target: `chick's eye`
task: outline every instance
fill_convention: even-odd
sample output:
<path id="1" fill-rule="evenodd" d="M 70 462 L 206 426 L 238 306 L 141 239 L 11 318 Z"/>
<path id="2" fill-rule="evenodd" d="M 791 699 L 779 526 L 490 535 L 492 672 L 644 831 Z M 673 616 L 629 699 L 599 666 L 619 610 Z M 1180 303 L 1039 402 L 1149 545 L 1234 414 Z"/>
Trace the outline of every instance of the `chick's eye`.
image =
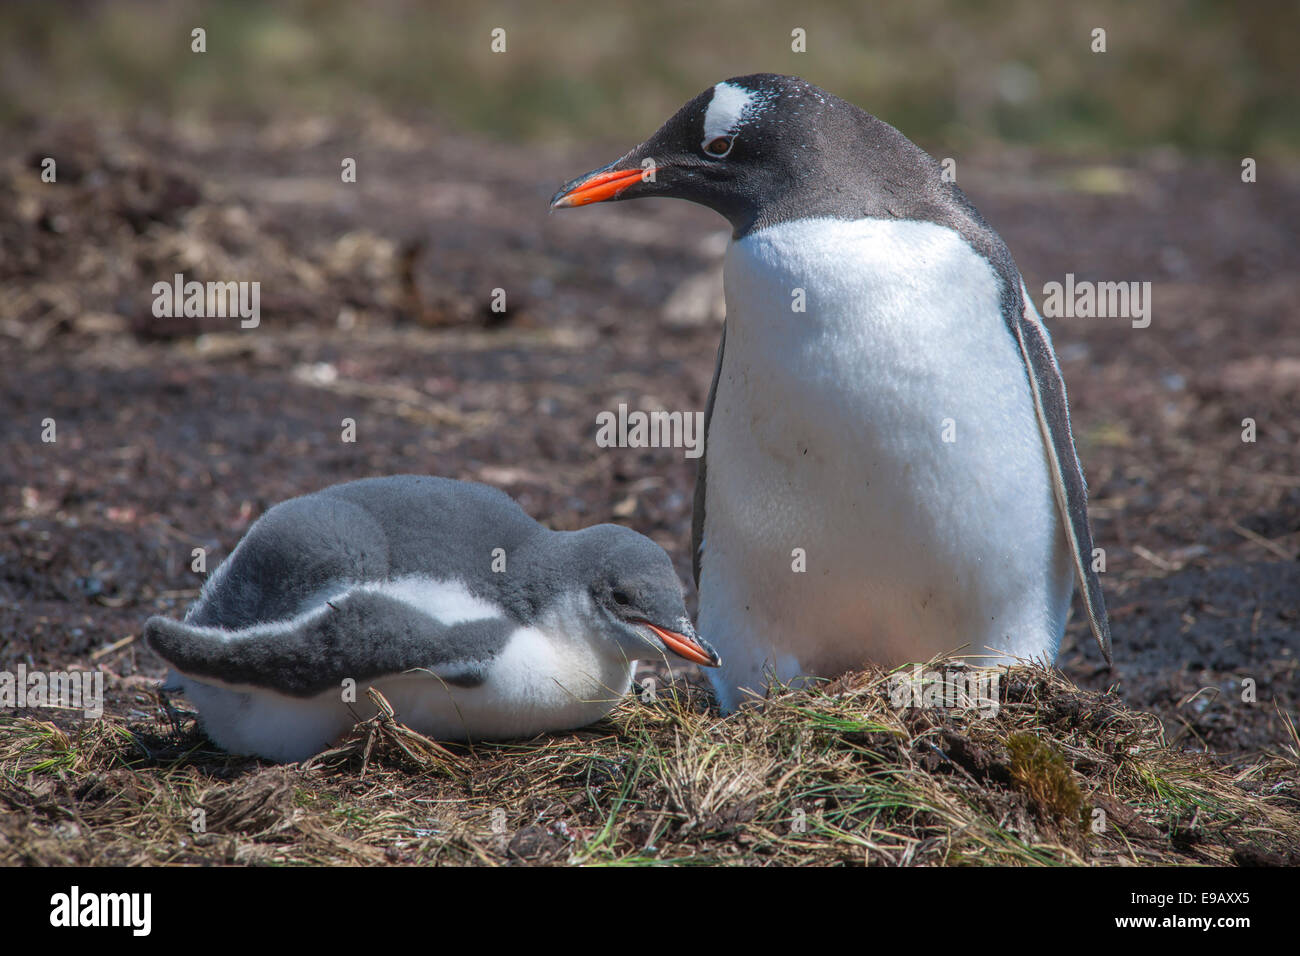
<path id="1" fill-rule="evenodd" d="M 631 599 L 627 593 L 621 590 L 615 590 L 612 596 L 616 604 L 623 606 L 625 606 L 631 603 Z"/>
<path id="2" fill-rule="evenodd" d="M 716 157 L 722 157 L 727 155 L 731 150 L 733 143 L 733 137 L 721 136 L 713 139 L 706 143 L 704 148 L 707 153 Z"/>

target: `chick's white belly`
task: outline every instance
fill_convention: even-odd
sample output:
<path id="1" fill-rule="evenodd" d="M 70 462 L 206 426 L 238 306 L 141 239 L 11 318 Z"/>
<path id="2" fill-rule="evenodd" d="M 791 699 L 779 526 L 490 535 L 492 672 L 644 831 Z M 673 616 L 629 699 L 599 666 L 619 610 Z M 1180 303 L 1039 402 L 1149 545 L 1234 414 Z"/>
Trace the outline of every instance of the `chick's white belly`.
<path id="1" fill-rule="evenodd" d="M 970 654 L 1054 655 L 1070 593 L 1070 566 L 1024 366 L 1000 313 L 995 273 L 954 233 L 929 223 L 840 223 L 832 254 L 822 254 L 802 223 L 774 227 L 733 245 L 727 261 L 728 330 L 723 367 L 709 429 L 700 629 L 725 658 L 716 683 L 725 707 L 739 686 L 755 687 L 766 667 L 779 679 L 832 675 L 870 661 L 888 665 L 963 648 Z M 793 288 L 804 289 L 807 312 L 791 311 Z"/>
<path id="2" fill-rule="evenodd" d="M 224 750 L 282 761 L 299 761 L 327 749 L 359 720 L 374 716 L 376 709 L 364 691 L 372 684 L 389 701 L 399 722 L 432 738 L 451 741 L 524 738 L 543 732 L 573 729 L 598 721 L 616 705 L 631 685 L 631 665 L 604 659 L 571 646 L 559 648 L 551 636 L 535 628 L 521 628 L 489 670 L 486 681 L 476 686 L 459 686 L 442 681 L 432 673 L 416 671 L 357 682 L 356 701 L 344 701 L 342 688 L 307 698 L 293 697 L 263 688 L 223 686 L 181 676 L 181 688 L 198 709 L 203 730 Z"/>

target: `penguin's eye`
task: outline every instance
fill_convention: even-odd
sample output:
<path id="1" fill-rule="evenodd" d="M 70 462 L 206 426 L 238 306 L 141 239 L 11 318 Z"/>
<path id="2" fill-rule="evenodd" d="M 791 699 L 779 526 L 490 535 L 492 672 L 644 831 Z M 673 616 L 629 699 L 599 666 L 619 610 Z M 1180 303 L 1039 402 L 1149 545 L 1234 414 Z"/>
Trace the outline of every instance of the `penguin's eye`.
<path id="1" fill-rule="evenodd" d="M 615 590 L 612 595 L 612 597 L 615 603 L 621 606 L 626 606 L 631 603 L 631 599 L 625 591 L 619 590 Z"/>
<path id="2" fill-rule="evenodd" d="M 731 151 L 734 141 L 733 137 L 727 136 L 719 136 L 707 142 L 704 146 L 705 152 L 711 156 L 719 158 L 724 157 Z"/>

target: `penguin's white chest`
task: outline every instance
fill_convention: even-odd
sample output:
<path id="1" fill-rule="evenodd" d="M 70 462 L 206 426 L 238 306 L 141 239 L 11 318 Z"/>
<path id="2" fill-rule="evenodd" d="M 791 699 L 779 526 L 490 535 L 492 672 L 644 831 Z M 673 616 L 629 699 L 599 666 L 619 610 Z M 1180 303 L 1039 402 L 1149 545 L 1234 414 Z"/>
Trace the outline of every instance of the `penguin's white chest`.
<path id="1" fill-rule="evenodd" d="M 760 686 L 765 668 L 780 679 L 837 672 L 870 661 L 893 664 L 967 646 L 967 653 L 1054 654 L 1070 595 L 1070 567 L 1024 363 L 1002 316 L 998 275 L 954 230 L 927 222 L 820 219 L 775 225 L 731 244 L 726 259 L 727 338 L 706 450 L 708 473 L 701 587 L 701 628 L 725 659 L 716 684 L 724 706 L 733 706 L 738 688 Z"/>

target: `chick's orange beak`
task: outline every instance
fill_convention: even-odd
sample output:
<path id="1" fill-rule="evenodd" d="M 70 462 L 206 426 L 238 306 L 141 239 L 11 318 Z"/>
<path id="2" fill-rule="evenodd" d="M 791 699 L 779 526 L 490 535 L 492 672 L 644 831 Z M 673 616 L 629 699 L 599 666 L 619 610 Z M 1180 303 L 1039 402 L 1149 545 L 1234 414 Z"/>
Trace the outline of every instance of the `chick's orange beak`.
<path id="1" fill-rule="evenodd" d="M 721 659 L 716 652 L 688 636 L 642 621 L 664 644 L 672 652 L 685 659 L 703 666 L 715 667 L 720 665 Z"/>

